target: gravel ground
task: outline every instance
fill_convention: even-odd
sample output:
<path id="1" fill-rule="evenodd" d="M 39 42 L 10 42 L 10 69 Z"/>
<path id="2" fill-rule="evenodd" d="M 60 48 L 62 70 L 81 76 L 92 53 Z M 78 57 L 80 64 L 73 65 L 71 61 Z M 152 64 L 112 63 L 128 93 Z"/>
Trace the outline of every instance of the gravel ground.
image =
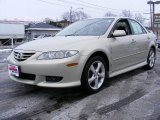
<path id="1" fill-rule="evenodd" d="M 21 84 L 10 80 L 7 74 L 7 64 L 4 60 L 0 62 L 0 120 L 25 120 L 23 119 L 32 120 L 155 120 L 160 119 L 160 52 L 157 50 L 157 59 L 155 68 L 153 70 L 147 71 L 142 68 L 138 69 L 110 79 L 108 84 L 106 84 L 103 90 L 96 94 L 88 96 L 81 92 L 80 87 L 65 89 L 45 88 Z M 0 59 L 4 59 L 9 54 L 1 54 Z"/>

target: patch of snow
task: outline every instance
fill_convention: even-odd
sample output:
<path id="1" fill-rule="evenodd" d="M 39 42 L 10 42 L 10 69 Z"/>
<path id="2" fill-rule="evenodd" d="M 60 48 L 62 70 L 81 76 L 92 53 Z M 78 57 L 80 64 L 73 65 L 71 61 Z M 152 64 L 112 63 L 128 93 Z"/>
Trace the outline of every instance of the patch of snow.
<path id="1" fill-rule="evenodd" d="M 10 53 L 12 50 L 13 49 L 0 49 L 0 53 Z"/>
<path id="2" fill-rule="evenodd" d="M 5 58 L 4 59 L 0 59 L 0 63 L 4 63 L 8 60 Z"/>

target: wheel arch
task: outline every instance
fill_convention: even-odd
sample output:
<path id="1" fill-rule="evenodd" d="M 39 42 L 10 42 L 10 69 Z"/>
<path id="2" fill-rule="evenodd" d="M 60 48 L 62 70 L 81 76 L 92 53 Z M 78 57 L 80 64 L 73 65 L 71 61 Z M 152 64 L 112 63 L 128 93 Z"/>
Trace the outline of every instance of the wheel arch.
<path id="1" fill-rule="evenodd" d="M 93 57 L 95 56 L 99 56 L 103 58 L 106 62 L 108 69 L 107 67 L 108 72 L 110 68 L 109 64 L 109 60 L 108 57 L 104 52 L 100 51 L 97 51 L 95 52 L 91 55 L 90 56 L 87 61 L 86 64 L 88 61 L 89 60 Z"/>
<path id="2" fill-rule="evenodd" d="M 95 56 L 99 56 L 103 58 L 106 62 L 107 66 L 107 79 L 109 77 L 110 63 L 108 55 L 104 52 L 102 51 L 96 51 L 94 52 L 90 55 L 89 56 L 86 61 L 82 71 L 81 78 L 82 80 L 83 73 L 86 66 L 86 65 L 91 58 Z"/>
<path id="3" fill-rule="evenodd" d="M 152 45 L 151 48 L 153 48 L 155 53 L 155 60 L 156 58 L 156 46 Z"/>
<path id="4" fill-rule="evenodd" d="M 149 47 L 154 49 L 154 51 L 156 51 L 156 47 L 152 45 L 153 46 Z"/>
<path id="5" fill-rule="evenodd" d="M 148 54 L 151 48 L 154 49 L 156 55 L 156 45 L 155 41 L 151 41 L 149 44 L 148 49 Z"/>

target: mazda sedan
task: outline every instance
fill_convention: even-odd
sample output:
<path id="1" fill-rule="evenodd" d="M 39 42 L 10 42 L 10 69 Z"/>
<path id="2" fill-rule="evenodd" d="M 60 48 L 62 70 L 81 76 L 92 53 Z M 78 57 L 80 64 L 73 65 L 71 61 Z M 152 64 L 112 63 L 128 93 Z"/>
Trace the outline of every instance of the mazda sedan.
<path id="1" fill-rule="evenodd" d="M 21 45 L 14 49 L 10 56 L 8 58 L 8 66 L 9 76 L 12 80 L 23 83 L 27 84 L 40 86 L 45 87 L 50 87 L 59 88 L 81 86 L 86 92 L 93 93 L 98 92 L 102 88 L 106 81 L 110 78 L 118 75 L 138 68 L 144 66 L 148 69 L 152 69 L 154 67 L 156 56 L 156 44 L 155 46 L 156 37 L 153 33 L 149 33 L 142 25 L 135 20 L 128 18 L 97 18 L 93 19 L 89 19 L 76 22 L 72 24 L 60 32 L 54 37 L 43 38 L 43 39 L 32 41 Z"/>

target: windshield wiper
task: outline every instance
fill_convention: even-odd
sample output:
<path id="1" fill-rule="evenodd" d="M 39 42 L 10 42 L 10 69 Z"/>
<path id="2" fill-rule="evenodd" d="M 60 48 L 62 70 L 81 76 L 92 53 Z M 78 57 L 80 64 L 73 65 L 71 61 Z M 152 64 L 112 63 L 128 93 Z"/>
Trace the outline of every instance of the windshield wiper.
<path id="1" fill-rule="evenodd" d="M 67 34 L 69 35 L 65 35 L 65 37 L 70 36 L 76 36 L 76 34 Z"/>

